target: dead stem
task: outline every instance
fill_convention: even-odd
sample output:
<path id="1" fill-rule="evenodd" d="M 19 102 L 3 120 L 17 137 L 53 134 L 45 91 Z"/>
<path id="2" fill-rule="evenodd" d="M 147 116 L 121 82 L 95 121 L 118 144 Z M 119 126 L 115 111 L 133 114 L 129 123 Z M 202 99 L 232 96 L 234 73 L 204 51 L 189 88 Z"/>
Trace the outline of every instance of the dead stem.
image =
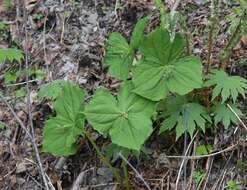
<path id="1" fill-rule="evenodd" d="M 29 85 L 29 78 L 28 73 L 27 71 L 26 73 L 26 85 L 27 97 L 28 113 L 29 125 L 31 130 L 30 135 L 31 133 L 31 139 L 35 153 L 36 159 L 37 160 L 41 175 L 43 179 L 43 181 L 47 190 L 52 189 L 56 189 L 53 187 L 49 188 L 49 187 L 44 170 L 42 164 L 35 138 L 35 133 L 33 123 L 32 111 L 31 100 Z M 29 69 L 28 56 L 28 43 L 27 24 L 27 10 L 24 2 L 24 8 L 23 6 L 24 14 L 24 21 L 25 39 L 25 67 L 26 71 L 30 70 Z"/>

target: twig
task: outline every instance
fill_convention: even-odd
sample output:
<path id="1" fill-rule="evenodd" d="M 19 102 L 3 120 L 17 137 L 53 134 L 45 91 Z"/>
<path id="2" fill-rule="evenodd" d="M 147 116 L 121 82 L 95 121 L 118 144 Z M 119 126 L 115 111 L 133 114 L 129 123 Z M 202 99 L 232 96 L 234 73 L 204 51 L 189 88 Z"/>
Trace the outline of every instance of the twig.
<path id="1" fill-rule="evenodd" d="M 115 3 L 114 11 L 116 19 L 117 18 L 118 20 L 118 15 L 117 11 L 119 4 L 119 0 L 116 0 Z"/>
<path id="2" fill-rule="evenodd" d="M 26 73 L 26 84 L 27 98 L 28 110 L 28 114 L 29 122 L 31 130 L 31 139 L 35 153 L 36 158 L 39 166 L 41 175 L 46 189 L 48 190 L 50 189 L 46 178 L 45 172 L 44 172 L 40 157 L 39 152 L 35 139 L 35 133 L 33 125 L 32 109 L 31 104 L 31 99 L 29 85 L 28 80 L 29 82 L 29 77 L 27 72 Z M 25 39 L 25 66 L 26 72 L 29 68 L 28 57 L 28 44 L 27 37 L 28 39 L 27 24 L 27 10 L 24 2 L 23 12 L 24 10 L 24 21 Z"/>
<path id="3" fill-rule="evenodd" d="M 188 189 L 192 189 L 193 185 L 193 180 L 195 169 L 195 161 L 193 160 L 191 160 L 191 166 L 190 177 L 188 185 Z M 198 136 L 197 136 L 194 143 L 193 150 L 193 157 L 196 153 L 196 149 L 198 142 Z"/>
<path id="4" fill-rule="evenodd" d="M 94 167 L 87 170 L 82 171 L 77 177 L 73 184 L 72 188 L 70 189 L 73 190 L 80 190 L 81 187 L 80 186 L 85 178 L 85 174 L 90 171 L 94 169 L 94 168 Z"/>
<path id="5" fill-rule="evenodd" d="M 32 79 L 34 80 L 31 80 L 23 82 L 17 83 L 6 85 L 4 86 L 6 87 L 17 86 L 22 85 L 28 83 L 36 82 L 40 80 L 36 79 Z"/>
<path id="6" fill-rule="evenodd" d="M 103 184 L 91 185 L 86 187 L 92 188 L 96 188 L 100 187 L 107 186 L 119 185 L 119 183 L 101 183 Z"/>
<path id="7" fill-rule="evenodd" d="M 8 107 L 12 114 L 19 124 L 22 129 L 23 129 L 30 139 L 32 139 L 32 137 L 28 130 L 27 129 L 22 121 L 15 112 L 11 105 L 6 101 L 4 97 L 0 94 L 0 98 L 3 103 Z"/>
<path id="8" fill-rule="evenodd" d="M 128 164 L 135 173 L 138 178 L 142 181 L 148 190 L 151 190 L 150 186 L 148 184 L 144 179 L 142 176 L 135 168 L 121 153 L 121 152 L 118 154 L 119 158 L 120 156 L 122 160 L 126 162 L 126 164 Z"/>
<path id="9" fill-rule="evenodd" d="M 179 169 L 178 176 L 176 182 L 175 190 L 178 190 L 178 187 L 181 174 L 182 170 L 183 167 L 186 160 L 187 160 L 186 156 L 188 153 L 194 141 L 194 140 L 198 133 L 198 130 L 191 140 L 190 144 L 188 146 L 186 152 L 185 150 L 185 155 L 184 156 L 181 164 Z M 184 188 L 186 188 L 185 186 Z"/>
<path id="10" fill-rule="evenodd" d="M 232 111 L 237 118 L 241 124 L 245 129 L 247 132 L 247 127 L 238 115 L 229 104 L 227 104 L 228 108 Z"/>
<path id="11" fill-rule="evenodd" d="M 175 13 L 177 8 L 179 5 L 181 1 L 182 0 L 176 0 L 176 2 L 175 2 L 173 7 L 172 8 L 170 13 L 172 17 L 173 17 Z"/>
<path id="12" fill-rule="evenodd" d="M 230 151 L 236 148 L 239 144 L 236 144 L 232 145 L 220 151 L 213 153 L 205 155 L 193 156 L 163 156 L 167 158 L 183 159 L 185 158 L 186 159 L 199 159 L 206 158 L 218 155 L 222 153 Z"/>

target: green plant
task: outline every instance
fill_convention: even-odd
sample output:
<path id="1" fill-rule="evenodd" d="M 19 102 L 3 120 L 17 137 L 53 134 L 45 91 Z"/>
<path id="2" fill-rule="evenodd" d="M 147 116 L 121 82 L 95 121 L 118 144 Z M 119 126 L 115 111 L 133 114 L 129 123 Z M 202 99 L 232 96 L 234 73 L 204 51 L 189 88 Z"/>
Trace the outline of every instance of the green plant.
<path id="1" fill-rule="evenodd" d="M 239 96 L 244 96 L 244 92 L 247 88 L 247 81 L 239 76 L 229 76 L 223 69 L 213 70 L 207 65 L 207 72 L 203 73 L 203 65 L 198 57 L 188 56 L 185 52 L 186 43 L 182 35 L 177 32 L 172 39 L 169 31 L 162 27 L 158 27 L 149 33 L 144 35 L 145 28 L 148 23 L 149 17 L 145 17 L 136 24 L 129 43 L 120 33 L 113 32 L 109 38 L 106 49 L 106 54 L 103 63 L 107 66 L 110 75 L 122 81 L 115 97 L 108 89 L 98 88 L 89 102 L 85 105 L 84 100 L 85 92 L 77 86 L 65 81 L 57 81 L 41 87 L 38 96 L 40 100 L 49 99 L 55 101 L 54 108 L 56 116 L 51 118 L 46 122 L 44 132 L 43 150 L 57 156 L 67 156 L 76 153 L 77 149 L 76 143 L 79 136 L 86 136 L 105 164 L 111 167 L 108 161 L 112 157 L 114 161 L 119 152 L 127 157 L 135 152 L 140 153 L 145 142 L 153 132 L 153 125 L 162 133 L 168 130 L 176 129 L 176 140 L 188 132 L 192 138 L 196 130 L 205 132 L 208 127 L 218 126 L 221 122 L 227 129 L 231 122 L 237 125 L 238 119 L 235 114 L 241 114 L 236 105 Z M 109 150 L 107 158 L 104 157 L 89 133 L 84 127 L 85 120 L 99 133 L 105 138 L 110 137 L 113 144 Z M 211 147 L 205 146 L 198 150 L 203 155 Z M 204 175 L 200 174 L 197 181 L 201 181 Z M 126 165 L 121 166 L 126 172 Z"/>
<path id="2" fill-rule="evenodd" d="M 0 41 L 3 41 L 8 40 L 9 36 L 9 26 L 3 22 L 0 21 Z"/>
<path id="3" fill-rule="evenodd" d="M 152 132 L 152 117 L 154 120 L 155 111 L 157 103 L 159 104 L 158 115 L 158 119 L 164 120 L 160 127 L 160 133 L 176 128 L 176 139 L 188 132 L 191 137 L 198 128 L 205 132 L 207 125 L 217 124 L 222 122 L 226 129 L 230 123 L 237 123 L 238 121 L 235 115 L 226 105 L 231 104 L 236 113 L 240 113 L 238 109 L 231 103 L 235 103 L 239 94 L 244 96 L 244 91 L 247 87 L 246 80 L 238 76 L 229 76 L 222 70 L 219 71 L 209 70 L 209 75 L 203 76 L 203 68 L 199 59 L 192 56 L 185 56 L 184 51 L 185 47 L 185 43 L 183 38 L 180 34 L 176 34 L 174 40 L 171 39 L 168 31 L 158 27 L 144 37 L 143 32 L 148 21 L 148 16 L 138 22 L 134 30 L 129 45 L 121 34 L 117 33 L 111 34 L 107 45 L 107 50 L 104 63 L 109 66 L 109 73 L 118 79 L 124 80 L 119 90 L 116 98 L 107 89 L 98 89 L 89 103 L 85 108 L 81 117 L 85 118 L 92 126 L 97 131 L 105 137 L 109 136 L 114 144 L 132 150 L 140 151 L 142 146 Z M 38 95 L 40 99 L 48 98 L 58 101 L 58 97 L 64 87 L 63 81 L 56 81 L 51 84 L 42 87 Z M 203 103 L 206 97 L 202 96 L 205 89 L 212 89 L 212 101 L 208 106 Z M 132 76 L 132 80 L 126 81 L 128 76 Z M 73 136 L 73 141 L 75 141 L 77 135 Z M 52 119 L 54 124 L 59 121 Z M 67 98 L 65 94 L 62 98 Z"/>
<path id="4" fill-rule="evenodd" d="M 30 79 L 32 78 L 37 80 L 41 80 L 43 79 L 45 75 L 44 76 L 44 71 L 37 69 L 38 70 L 33 69 L 23 70 L 21 69 L 17 71 L 15 69 L 11 69 L 13 70 L 6 71 L 4 75 L 4 81 L 5 85 L 8 85 L 14 83 L 19 79 L 25 78 L 26 74 L 27 74 Z"/>
<path id="5" fill-rule="evenodd" d="M 85 93 L 83 90 L 76 86 L 67 82 L 65 83 L 62 91 L 59 95 L 54 103 L 54 109 L 56 113 L 56 116 L 51 118 L 47 120 L 45 125 L 44 132 L 43 151 L 52 153 L 53 155 L 60 156 L 64 156 L 73 154 L 77 152 L 76 141 L 78 136 L 83 135 L 84 129 L 84 122 L 85 118 L 83 112 L 84 107 L 82 103 L 84 99 Z"/>
<path id="6" fill-rule="evenodd" d="M 3 0 L 3 6 L 5 11 L 9 11 L 12 7 L 11 0 Z"/>
<path id="7" fill-rule="evenodd" d="M 9 60 L 11 62 L 16 61 L 20 62 L 23 58 L 23 56 L 22 51 L 15 49 L 7 48 L 9 49 L 0 49 L 0 64 L 6 61 L 7 60 Z"/>
<path id="8" fill-rule="evenodd" d="M 135 86 L 130 82 L 125 82 L 120 89 L 117 96 L 117 100 L 111 95 L 109 91 L 102 89 L 98 90 L 93 97 L 90 103 L 86 106 L 85 111 L 86 118 L 96 131 L 105 136 L 109 135 L 111 138 L 113 143 L 120 146 L 139 151 L 144 142 L 150 135 L 152 132 L 152 122 L 150 118 L 154 112 L 155 103 L 147 100 L 131 92 Z"/>
<path id="9" fill-rule="evenodd" d="M 240 190 L 241 188 L 239 184 L 235 181 L 233 180 L 229 180 L 227 183 L 226 189 L 229 190 Z"/>
<path id="10" fill-rule="evenodd" d="M 229 64 L 229 60 L 232 54 L 232 51 L 235 46 L 239 43 L 242 37 L 242 36 L 247 34 L 247 4 L 245 0 L 239 0 L 240 6 L 233 9 L 235 15 L 229 16 L 227 18 L 229 22 L 230 20 L 230 26 L 228 30 L 229 36 L 230 36 L 229 39 L 228 43 L 223 50 L 221 50 L 220 58 L 221 64 L 221 68 L 226 68 Z"/>
<path id="11" fill-rule="evenodd" d="M 163 106 L 165 108 L 163 111 L 164 117 L 166 118 L 162 124 L 161 123 L 160 133 L 164 132 L 164 131 L 173 129 L 175 125 L 176 129 L 176 139 L 177 139 L 183 134 L 187 131 L 190 133 L 191 138 L 192 138 L 197 126 L 198 127 L 204 132 L 205 132 L 205 126 L 207 122 L 211 123 L 211 119 L 207 113 L 207 112 L 206 108 L 201 105 L 197 103 L 189 103 L 185 96 L 177 96 L 175 97 L 168 97 L 165 102 Z"/>
<path id="12" fill-rule="evenodd" d="M 38 99 L 41 100 L 47 99 L 49 100 L 53 100 L 57 99 L 57 97 L 61 94 L 63 86 L 64 86 L 65 82 L 62 80 L 56 80 L 51 83 L 46 84 L 42 86 L 38 92 Z"/>
<path id="13" fill-rule="evenodd" d="M 134 92 L 141 96 L 154 101 L 158 101 L 166 97 L 170 93 L 176 93 L 180 95 L 184 95 L 190 92 L 195 89 L 202 87 L 202 67 L 201 63 L 199 59 L 194 57 L 188 57 L 182 56 L 183 51 L 185 46 L 185 43 L 181 35 L 177 34 L 171 43 L 169 33 L 161 28 L 157 28 L 144 38 L 143 42 L 140 47 L 140 50 L 143 55 L 143 58 L 133 71 L 133 82 L 135 86 Z"/>
<path id="14" fill-rule="evenodd" d="M 33 15 L 34 19 L 38 21 L 42 20 L 45 16 L 43 13 L 39 12 L 37 13 L 36 13 Z"/>
<path id="15" fill-rule="evenodd" d="M 5 124 L 2 122 L 0 122 L 0 130 L 3 130 L 5 128 Z"/>
<path id="16" fill-rule="evenodd" d="M 106 53 L 103 63 L 109 66 L 109 73 L 114 77 L 121 80 L 126 80 L 129 74 L 130 68 L 131 70 L 133 60 L 134 58 L 135 52 L 139 46 L 143 36 L 142 34 L 149 19 L 148 17 L 145 17 L 138 22 L 132 34 L 132 35 L 130 43 L 129 45 L 127 41 L 120 33 L 115 32 L 110 35 L 107 46 Z"/>
<path id="17" fill-rule="evenodd" d="M 210 72 L 212 73 L 209 76 L 209 80 L 204 84 L 207 86 L 215 86 L 213 89 L 212 100 L 213 100 L 220 95 L 222 100 L 222 103 L 226 102 L 228 99 L 232 99 L 234 103 L 235 102 L 236 102 L 238 96 L 241 95 L 244 97 L 245 95 L 245 89 L 247 89 L 247 80 L 241 77 L 237 76 L 229 76 L 222 70 L 215 70 Z"/>
<path id="18" fill-rule="evenodd" d="M 197 188 L 198 186 L 201 182 L 205 176 L 206 175 L 204 171 L 200 169 L 201 170 L 197 170 L 193 176 L 193 180 L 195 181 L 196 185 Z"/>
<path id="19" fill-rule="evenodd" d="M 196 147 L 196 155 L 205 155 L 211 153 L 212 149 L 213 151 L 213 146 L 209 144 L 207 145 L 200 145 Z"/>

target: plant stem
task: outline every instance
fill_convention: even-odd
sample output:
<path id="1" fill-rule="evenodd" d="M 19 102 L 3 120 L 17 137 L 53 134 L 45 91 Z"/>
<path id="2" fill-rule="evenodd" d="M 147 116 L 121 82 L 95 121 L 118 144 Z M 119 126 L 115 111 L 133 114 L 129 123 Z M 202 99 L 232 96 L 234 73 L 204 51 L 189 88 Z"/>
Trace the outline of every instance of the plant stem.
<path id="1" fill-rule="evenodd" d="M 125 177 L 124 182 L 125 188 L 126 190 L 130 190 L 129 177 L 128 173 L 127 164 L 122 160 L 121 168 L 122 166 L 124 173 L 124 179 Z"/>
<path id="2" fill-rule="evenodd" d="M 207 61 L 206 68 L 206 74 L 208 74 L 210 70 L 211 64 L 212 60 L 211 62 L 212 52 L 213 37 L 213 33 L 215 28 L 216 23 L 216 19 L 214 18 L 212 18 L 212 22 L 211 27 L 209 32 L 208 47 Z"/>
<path id="3" fill-rule="evenodd" d="M 242 21 L 240 20 L 237 26 L 228 43 L 224 49 L 221 54 L 221 59 L 220 57 L 221 62 L 220 67 L 221 69 L 225 69 L 229 63 L 229 60 L 232 54 L 232 51 L 233 49 L 237 44 L 240 40 L 242 36 L 241 31 L 241 27 Z"/>
<path id="4" fill-rule="evenodd" d="M 91 143 L 97 154 L 100 158 L 104 165 L 106 165 L 110 170 L 116 179 L 118 183 L 121 183 L 121 178 L 118 172 L 117 171 L 110 163 L 101 152 L 99 148 L 90 136 L 91 135 L 87 132 L 85 132 L 85 135 L 88 139 L 90 143 Z"/>
<path id="5" fill-rule="evenodd" d="M 216 3 L 219 1 L 215 0 L 212 0 L 211 3 L 211 17 L 209 34 L 208 41 L 208 49 L 207 60 L 206 69 L 206 73 L 207 75 L 210 71 L 211 64 L 212 60 L 211 61 L 212 55 L 213 43 L 213 39 L 215 35 L 214 34 L 216 26 L 217 20 L 218 20 L 217 17 L 219 16 L 218 11 L 219 13 L 219 9 L 220 3 Z"/>

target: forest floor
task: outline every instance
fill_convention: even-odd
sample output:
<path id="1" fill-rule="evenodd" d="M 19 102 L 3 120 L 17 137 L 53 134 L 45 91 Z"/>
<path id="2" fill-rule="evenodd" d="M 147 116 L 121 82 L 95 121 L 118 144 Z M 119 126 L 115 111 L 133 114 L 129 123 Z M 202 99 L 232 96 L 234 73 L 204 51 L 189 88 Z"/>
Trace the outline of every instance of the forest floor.
<path id="1" fill-rule="evenodd" d="M 145 15 L 152 15 L 149 26 L 150 30 L 159 23 L 159 13 L 152 0 L 130 0 L 120 1 L 117 5 L 115 0 L 85 0 L 81 1 L 37 0 L 26 0 L 27 16 L 26 21 L 23 12 L 23 1 L 13 1 L 7 12 L 4 6 L 4 1 L 0 0 L 0 21 L 6 23 L 10 27 L 0 33 L 0 48 L 13 46 L 22 49 L 28 49 L 28 57 L 30 73 L 31 104 L 36 143 L 40 151 L 41 161 L 44 169 L 54 187 L 59 190 L 71 189 L 79 175 L 83 175 L 79 189 L 113 190 L 118 186 L 111 173 L 102 163 L 90 144 L 81 137 L 80 142 L 80 149 L 76 155 L 65 158 L 60 158 L 41 152 L 44 121 L 52 115 L 52 106 L 50 102 L 46 101 L 41 102 L 37 100 L 37 92 L 41 85 L 57 79 L 71 80 L 78 84 L 87 91 L 89 98 L 99 86 L 103 86 L 114 92 L 121 82 L 110 77 L 106 72 L 106 68 L 102 64 L 107 38 L 111 32 L 118 31 L 129 39 L 135 23 Z M 183 159 L 168 156 L 183 155 L 184 138 L 176 141 L 174 133 L 159 135 L 156 131 L 146 143 L 147 154 L 138 160 L 130 158 L 130 162 L 152 189 L 162 190 L 167 189 L 175 189 L 177 177 L 181 175 L 178 189 L 193 189 L 203 180 L 202 189 L 228 189 L 232 188 L 247 189 L 247 170 L 246 131 L 240 126 L 231 126 L 227 131 L 222 127 L 217 128 L 217 133 L 198 134 L 196 141 L 197 145 L 206 144 L 211 144 L 217 154 L 206 156 L 202 158 L 185 160 L 184 167 L 179 171 Z M 24 190 L 45 189 L 41 177 L 31 142 L 25 132 L 18 124 L 15 118 L 5 103 L 0 101 L 0 120 L 6 127 L 0 131 L 0 190 Z M 185 0 L 180 3 L 178 10 L 185 16 L 191 38 L 190 45 L 194 55 L 200 56 L 202 60 L 206 61 L 208 20 L 210 16 L 210 3 L 206 0 Z M 25 91 L 25 75 L 23 73 L 26 63 L 0 64 L 0 92 L 10 104 L 19 118 L 28 126 L 28 104 Z M 223 1 L 219 25 L 219 33 L 213 44 L 212 65 L 219 64 L 218 60 L 219 52 L 228 40 L 226 31 L 230 24 L 224 18 L 228 15 L 232 14 L 230 6 L 236 6 L 229 1 Z M 231 58 L 231 67 L 227 68 L 229 73 L 239 75 L 247 79 L 247 55 L 246 44 L 243 42 L 237 45 Z M 131 189 L 137 190 L 146 189 L 145 185 L 134 170 L 128 167 Z M 94 139 L 103 152 L 109 141 L 99 136 L 91 130 Z M 246 100 L 241 100 L 241 111 L 246 114 Z M 165 3 L 169 10 L 173 6 L 174 2 L 170 0 Z M 207 179 L 201 180 L 207 171 Z M 115 166 L 121 165 L 116 161 Z M 25 34 L 25 26 L 27 26 L 27 30 Z"/>

